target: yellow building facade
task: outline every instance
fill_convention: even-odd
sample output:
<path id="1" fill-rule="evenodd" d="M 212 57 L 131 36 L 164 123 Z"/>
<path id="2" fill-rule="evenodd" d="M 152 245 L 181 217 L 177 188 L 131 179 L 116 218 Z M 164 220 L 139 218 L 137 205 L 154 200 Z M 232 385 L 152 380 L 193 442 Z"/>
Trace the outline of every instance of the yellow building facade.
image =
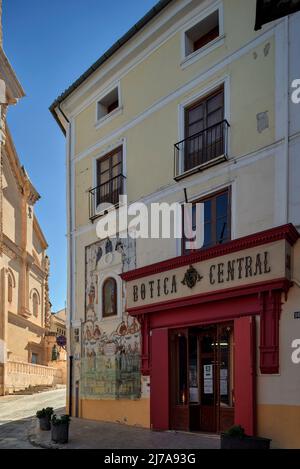
<path id="1" fill-rule="evenodd" d="M 69 390 L 69 409 L 77 416 L 144 426 L 159 430 L 171 429 L 219 432 L 234 423 L 242 424 L 248 433 L 272 438 L 273 447 L 300 447 L 299 434 L 296 430 L 300 414 L 299 385 L 299 365 L 292 360 L 293 346 L 300 337 L 300 323 L 297 319 L 300 299 L 299 186 L 295 175 L 299 167 L 299 113 L 290 99 L 289 83 L 297 76 L 296 48 L 299 13 L 264 25 L 259 31 L 254 31 L 256 2 L 243 0 L 210 1 L 174 0 L 161 2 L 51 105 L 51 111 L 66 135 L 68 211 L 68 276 Z M 204 250 L 188 253 L 179 239 L 132 239 L 120 231 L 115 238 L 99 239 L 96 232 L 97 223 L 103 214 L 99 208 L 101 201 L 116 204 L 119 194 L 126 194 L 129 204 L 203 202 L 207 227 Z"/>

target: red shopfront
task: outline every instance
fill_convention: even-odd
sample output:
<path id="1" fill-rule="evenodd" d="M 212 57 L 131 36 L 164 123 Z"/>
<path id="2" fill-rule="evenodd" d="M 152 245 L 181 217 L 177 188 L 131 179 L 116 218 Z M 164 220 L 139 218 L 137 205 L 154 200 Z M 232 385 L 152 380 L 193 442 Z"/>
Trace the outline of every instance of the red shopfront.
<path id="1" fill-rule="evenodd" d="M 298 238 L 298 233 L 292 225 L 286 225 L 245 237 L 208 249 L 154 264 L 122 274 L 122 278 L 127 282 L 127 312 L 138 318 L 142 327 L 142 373 L 150 378 L 151 429 L 164 430 L 170 429 L 213 432 L 223 431 L 234 423 L 242 425 L 248 434 L 256 434 L 256 373 L 257 353 L 260 372 L 264 374 L 279 373 L 279 332 L 282 301 L 286 300 L 291 283 L 290 276 L 292 253 L 292 247 Z M 260 319 L 260 333 L 256 333 L 257 315 Z"/>

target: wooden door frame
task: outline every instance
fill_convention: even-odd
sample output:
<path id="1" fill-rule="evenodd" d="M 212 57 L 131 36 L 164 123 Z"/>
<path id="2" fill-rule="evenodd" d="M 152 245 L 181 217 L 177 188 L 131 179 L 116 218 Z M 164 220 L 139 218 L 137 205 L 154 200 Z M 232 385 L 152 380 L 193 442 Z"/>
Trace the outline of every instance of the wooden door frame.
<path id="1" fill-rule="evenodd" d="M 208 326 L 199 327 L 199 342 L 200 340 L 199 349 L 199 356 L 200 372 L 199 376 L 200 382 L 200 421 L 199 423 L 200 427 L 200 431 L 202 431 L 201 424 L 201 416 L 203 407 L 210 407 L 203 405 L 202 396 L 202 385 L 204 384 L 203 369 L 203 359 L 206 355 L 201 352 L 201 338 L 211 329 L 214 337 L 215 343 L 218 339 L 218 324 L 214 323 Z M 213 350 L 210 354 L 213 354 L 212 364 L 213 368 L 213 402 L 212 406 L 214 410 L 213 413 L 214 428 L 211 432 L 215 434 L 218 430 L 217 424 L 218 420 L 217 392 L 218 388 L 217 371 L 217 362 L 218 364 L 217 350 Z M 210 430 L 204 430 L 209 432 Z"/>
<path id="2" fill-rule="evenodd" d="M 189 431 L 189 408 L 188 373 L 188 360 L 189 340 L 188 327 L 181 328 L 169 329 L 169 381 L 170 379 L 169 388 L 169 398 L 170 420 L 170 430 L 175 425 L 177 430 Z M 179 369 L 178 356 L 178 342 L 175 342 L 174 338 L 178 337 L 181 332 L 186 338 L 186 367 L 187 371 L 186 380 L 186 404 L 181 404 L 177 403 L 178 369 Z M 175 412 L 180 413 L 184 419 L 181 429 L 175 424 L 177 416 Z"/>
<path id="3" fill-rule="evenodd" d="M 189 346 L 190 330 L 195 329 L 195 326 L 196 325 L 170 329 L 169 332 L 169 377 L 170 381 L 169 386 L 169 395 L 170 429 L 179 430 L 191 431 L 190 426 L 190 410 L 192 405 L 196 409 L 197 405 L 191 404 L 189 400 Z M 219 433 L 221 430 L 221 413 L 220 376 L 220 357 L 221 353 L 220 342 L 220 329 L 230 325 L 234 333 L 234 320 L 196 326 L 199 331 L 193 333 L 197 335 L 197 347 L 198 351 L 197 364 L 197 372 L 199 388 L 199 431 L 201 431 L 201 418 L 202 396 L 203 374 L 203 356 L 201 350 L 201 338 L 206 334 L 209 329 L 213 330 L 214 341 L 218 344 L 213 352 L 213 404 L 214 412 L 213 418 L 214 424 L 211 433 Z M 177 397 L 178 375 L 178 348 L 173 346 L 176 343 L 171 340 L 177 337 L 181 332 L 186 338 L 186 348 L 187 360 L 186 367 L 187 371 L 186 382 L 186 404 L 176 404 Z M 173 415 L 177 408 L 178 413 L 185 414 L 186 422 L 183 422 L 183 427 L 176 425 L 176 428 L 173 428 L 178 415 Z M 234 405 L 227 409 L 233 412 L 234 419 Z M 228 373 L 228 379 L 230 379 L 230 373 Z M 231 361 L 234 362 L 234 356 L 233 356 Z M 233 376 L 233 384 L 234 382 L 234 374 Z M 234 350 L 231 351 L 234 355 Z M 232 373 L 235 373 L 233 368 Z"/>
<path id="4" fill-rule="evenodd" d="M 232 358 L 229 354 L 229 369 L 228 378 L 230 381 L 231 375 L 230 377 L 232 371 L 233 394 L 234 392 L 234 372 L 235 374 L 234 365 L 234 357 L 235 353 L 234 346 L 234 320 L 230 321 L 222 322 L 217 324 L 217 340 L 220 345 L 220 329 L 226 327 L 231 327 L 233 332 L 233 339 Z M 219 344 L 217 351 L 218 380 L 217 385 L 217 400 L 218 402 L 216 415 L 217 423 L 217 431 L 218 433 L 223 430 L 221 427 L 221 413 L 222 409 L 221 402 L 220 383 L 221 357 L 220 359 L 221 353 L 221 348 Z M 234 411 L 235 413 L 234 402 L 232 406 L 228 406 L 227 411 L 232 412 L 233 414 L 233 418 L 232 425 L 234 421 Z M 231 361 L 233 365 L 233 370 L 231 370 Z M 232 395 L 229 399 L 232 400 Z M 229 353 L 230 355 L 230 350 Z"/>

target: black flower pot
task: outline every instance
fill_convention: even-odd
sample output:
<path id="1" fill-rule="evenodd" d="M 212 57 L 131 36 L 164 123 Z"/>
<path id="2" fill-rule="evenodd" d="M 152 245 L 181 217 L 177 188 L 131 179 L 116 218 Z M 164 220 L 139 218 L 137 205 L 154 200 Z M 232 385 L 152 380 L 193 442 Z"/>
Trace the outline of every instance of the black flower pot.
<path id="1" fill-rule="evenodd" d="M 46 416 L 44 417 L 39 418 L 39 422 L 40 430 L 45 431 L 49 431 L 51 428 L 51 423 L 49 417 Z"/>
<path id="2" fill-rule="evenodd" d="M 69 427 L 69 423 L 60 423 L 62 424 L 53 425 L 52 423 L 51 434 L 51 439 L 56 443 L 63 443 L 63 444 L 68 442 Z"/>
<path id="3" fill-rule="evenodd" d="M 266 438 L 251 436 L 237 437 L 226 435 L 228 434 L 221 433 L 221 449 L 270 449 L 270 444 L 271 440 Z"/>

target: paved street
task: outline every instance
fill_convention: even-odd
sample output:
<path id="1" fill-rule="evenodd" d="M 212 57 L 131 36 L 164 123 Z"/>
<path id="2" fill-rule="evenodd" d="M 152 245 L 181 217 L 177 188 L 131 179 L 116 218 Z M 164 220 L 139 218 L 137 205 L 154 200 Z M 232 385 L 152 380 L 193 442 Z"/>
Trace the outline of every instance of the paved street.
<path id="1" fill-rule="evenodd" d="M 48 406 L 60 409 L 65 406 L 65 397 L 66 393 L 65 388 L 41 393 L 29 395 L 12 395 L 0 397 L 0 449 L 11 448 L 19 449 L 24 448 L 33 448 L 29 442 L 27 436 L 29 429 L 32 425 L 32 422 L 35 421 L 35 414 L 37 410 Z"/>
<path id="2" fill-rule="evenodd" d="M 50 432 L 42 432 L 38 430 L 36 424 L 32 429 L 30 440 L 36 444 L 49 448 L 78 449 L 218 449 L 220 446 L 220 439 L 218 435 L 213 435 L 179 432 L 170 431 L 164 432 L 155 432 L 147 429 L 119 424 L 72 418 L 69 434 L 69 443 L 65 445 L 57 445 L 50 442 Z"/>
<path id="3" fill-rule="evenodd" d="M 220 442 L 218 436 L 212 435 L 196 434 L 180 432 L 153 432 L 147 429 L 132 427 L 114 423 L 109 423 L 72 418 L 70 429 L 70 442 L 66 445 L 56 445 L 50 442 L 50 432 L 40 432 L 38 428 L 38 422 L 35 417 L 36 411 L 43 407 L 50 406 L 62 412 L 65 405 L 65 388 L 31 395 L 4 396 L 0 398 L 0 449 L 24 449 L 53 448 L 112 449 L 136 449 L 140 448 L 153 449 L 165 448 L 174 449 L 194 449 L 219 448 Z"/>

